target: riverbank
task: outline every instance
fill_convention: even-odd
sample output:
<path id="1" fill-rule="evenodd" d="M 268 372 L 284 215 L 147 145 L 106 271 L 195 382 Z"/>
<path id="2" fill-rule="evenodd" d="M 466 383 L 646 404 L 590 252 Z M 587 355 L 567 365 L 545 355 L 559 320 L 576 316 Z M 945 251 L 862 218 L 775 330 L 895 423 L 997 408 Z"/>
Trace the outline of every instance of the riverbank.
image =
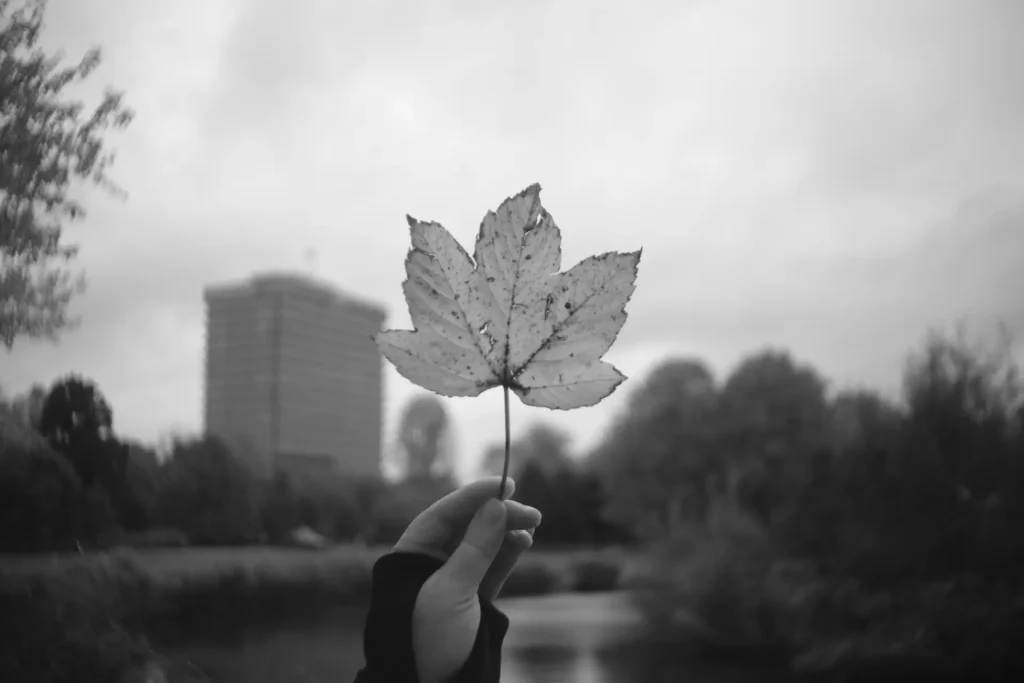
<path id="1" fill-rule="evenodd" d="M 270 628 L 289 621 L 308 618 L 311 613 L 364 604 L 369 597 L 373 563 L 387 549 L 347 546 L 318 551 L 281 548 L 191 548 L 167 550 L 128 550 L 82 555 L 0 558 L 0 606 L 8 648 L 0 663 L 0 680 L 81 681 L 82 672 L 96 672 L 95 680 L 126 681 L 145 680 L 144 669 L 154 663 L 174 672 L 180 681 L 200 680 L 160 654 L 160 645 L 245 624 L 248 629 Z M 541 595 L 559 592 L 612 590 L 618 587 L 628 558 L 622 550 L 535 552 L 525 557 L 505 586 L 505 596 Z"/>
<path id="2" fill-rule="evenodd" d="M 795 563 L 777 562 L 761 571 L 749 564 L 719 565 L 715 573 L 700 573 L 691 565 L 708 561 L 702 556 L 661 566 L 662 575 L 652 574 L 631 585 L 633 601 L 655 633 L 703 658 L 723 660 L 742 660 L 770 667 L 784 666 L 792 671 L 827 680 L 885 682 L 917 677 L 934 681 L 970 680 L 978 683 L 1024 680 L 1024 586 L 1017 583 L 997 583 L 966 575 L 942 582 L 921 580 L 881 586 L 835 576 L 822 576 Z"/>
<path id="3" fill-rule="evenodd" d="M 351 608 L 361 614 L 369 594 L 372 566 L 385 548 L 339 547 L 323 551 L 251 547 L 120 551 L 81 556 L 0 558 L 0 607 L 6 651 L 0 658 L 0 680 L 79 681 L 83 672 L 93 672 L 93 680 L 142 683 L 147 666 L 166 672 L 169 683 L 202 682 L 202 673 L 165 654 L 186 640 L 248 638 Z M 714 586 L 700 581 L 679 582 L 691 573 L 677 566 L 661 584 L 635 555 L 613 548 L 600 551 L 538 551 L 527 554 L 507 584 L 502 599 L 563 594 L 619 591 L 617 601 L 634 606 L 633 612 L 621 609 L 615 619 L 643 615 L 643 640 L 659 640 L 687 650 L 692 657 L 749 662 L 756 667 L 803 669 L 806 674 L 870 673 L 870 680 L 896 680 L 910 673 L 927 673 L 941 680 L 952 671 L 947 655 L 966 646 L 979 649 L 976 661 L 967 663 L 972 680 L 1004 680 L 983 670 L 986 655 L 1000 642 L 1019 597 L 1008 595 L 995 601 L 983 585 L 969 593 L 951 590 L 886 595 L 816 582 L 745 584 L 729 580 L 731 572 L 721 567 Z M 551 610 L 560 611 L 558 597 L 550 599 Z M 934 650 L 945 641 L 948 652 Z"/>

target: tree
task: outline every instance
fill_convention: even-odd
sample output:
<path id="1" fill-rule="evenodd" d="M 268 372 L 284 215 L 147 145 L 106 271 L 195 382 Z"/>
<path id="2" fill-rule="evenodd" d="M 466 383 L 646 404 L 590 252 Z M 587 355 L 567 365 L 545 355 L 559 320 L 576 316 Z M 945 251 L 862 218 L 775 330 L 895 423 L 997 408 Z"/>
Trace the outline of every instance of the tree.
<path id="1" fill-rule="evenodd" d="M 523 435 L 512 439 L 510 450 L 509 467 L 509 475 L 518 481 L 529 463 L 534 463 L 546 472 L 562 467 L 568 461 L 567 448 L 570 438 L 565 432 L 543 423 L 536 423 L 529 426 Z M 482 476 L 500 476 L 504 468 L 505 452 L 503 443 L 495 443 L 486 447 L 482 455 L 478 469 Z"/>
<path id="2" fill-rule="evenodd" d="M 900 498 L 908 506 L 903 517 L 923 527 L 930 520 L 930 535 L 915 529 L 915 537 L 922 543 L 931 538 L 931 546 L 920 561 L 929 567 L 961 567 L 964 562 L 985 563 L 985 571 L 1002 571 L 1012 557 L 1024 557 L 1024 547 L 1019 540 L 1019 527 L 1024 518 L 1024 471 L 1020 416 L 1024 395 L 1024 383 L 1006 335 L 995 344 L 970 341 L 962 329 L 954 335 L 931 334 L 922 349 L 911 357 L 904 376 L 904 399 L 907 407 L 902 458 L 897 479 L 902 489 Z M 927 508 L 927 521 L 920 513 Z"/>
<path id="3" fill-rule="evenodd" d="M 386 492 L 376 497 L 373 513 L 373 528 L 368 541 L 375 543 L 394 543 L 413 520 L 417 516 L 440 498 L 454 490 L 454 486 L 449 481 L 438 479 L 405 479 L 387 488 Z"/>
<path id="4" fill-rule="evenodd" d="M 875 392 L 864 390 L 846 390 L 838 393 L 830 405 L 830 418 L 829 431 L 831 448 L 840 454 L 854 450 L 866 450 L 896 446 L 893 442 L 901 426 L 904 416 L 899 407 L 885 399 Z"/>
<path id="5" fill-rule="evenodd" d="M 270 542 L 275 543 L 283 542 L 291 531 L 300 525 L 301 521 L 297 500 L 292 489 L 292 481 L 286 472 L 278 472 L 267 487 L 259 510 L 262 526 Z"/>
<path id="6" fill-rule="evenodd" d="M 286 539 L 289 533 L 300 526 L 306 526 L 331 539 L 349 541 L 358 536 L 363 529 L 364 520 L 357 491 L 359 484 L 353 477 L 335 474 L 326 474 L 313 478 L 294 480 L 285 471 L 279 471 L 266 489 L 259 509 L 264 529 L 269 540 L 276 543 Z"/>
<path id="7" fill-rule="evenodd" d="M 33 384 L 29 391 L 24 394 L 13 397 L 10 403 L 11 409 L 22 418 L 23 421 L 38 430 L 40 426 L 43 406 L 48 393 L 45 387 L 40 384 Z"/>
<path id="8" fill-rule="evenodd" d="M 155 452 L 150 448 L 134 442 L 124 442 L 123 446 L 127 453 L 126 466 L 123 479 L 124 486 L 121 492 L 119 510 L 122 523 L 127 530 L 139 531 L 149 528 L 155 524 L 157 519 L 157 501 L 162 475 L 162 469 Z"/>
<path id="9" fill-rule="evenodd" d="M 722 390 L 723 409 L 728 413 L 730 432 L 736 436 L 734 444 L 738 456 L 773 457 L 813 453 L 826 442 L 828 406 L 825 394 L 825 382 L 814 368 L 798 363 L 786 352 L 768 349 L 750 355 L 742 360 L 726 380 Z"/>
<path id="10" fill-rule="evenodd" d="M 715 477 L 724 462 L 719 445 L 718 391 L 712 373 L 701 360 L 682 358 L 668 360 L 656 366 L 630 396 L 624 413 L 617 418 L 607 438 L 591 456 L 594 470 L 600 474 L 606 491 L 608 516 L 643 537 L 667 536 L 682 522 L 702 519 L 706 511 L 709 479 Z"/>
<path id="11" fill-rule="evenodd" d="M 787 552 L 814 557 L 835 570 L 883 585 L 896 581 L 949 578 L 964 572 L 1001 576 L 1014 571 L 1024 552 L 1018 533 L 1024 517 L 1024 467 L 1021 462 L 1020 400 L 1024 389 L 1011 355 L 1003 348 L 990 349 L 971 344 L 962 336 L 932 335 L 909 360 L 904 377 L 903 406 L 898 407 L 869 392 L 843 392 L 832 404 L 833 456 L 818 464 L 803 489 L 796 494 L 797 513 L 774 531 Z"/>
<path id="12" fill-rule="evenodd" d="M 197 439 L 182 439 L 175 443 L 170 459 L 164 467 L 165 474 L 158 505 L 162 522 L 185 532 L 194 544 L 228 544 L 254 541 L 259 536 L 257 504 L 254 483 L 248 472 L 220 439 L 210 436 Z"/>
<path id="13" fill-rule="evenodd" d="M 578 545 L 592 545 L 622 540 L 623 535 L 604 519 L 605 502 L 600 480 L 588 467 L 588 463 L 575 460 L 569 454 L 570 437 L 566 432 L 544 423 L 536 423 L 518 440 L 517 465 L 515 474 L 516 488 L 515 499 L 544 511 L 544 522 L 535 539 L 541 544 Z"/>
<path id="14" fill-rule="evenodd" d="M 518 441 L 515 458 L 519 459 L 518 466 L 520 473 L 528 463 L 534 463 L 547 473 L 564 469 L 573 465 L 568 452 L 571 438 L 567 432 L 542 422 L 538 422 L 530 426 L 526 432 Z"/>
<path id="15" fill-rule="evenodd" d="M 29 0 L 23 3 L 0 0 L 0 198 L 0 302 L 0 339 L 9 350 L 18 336 L 54 338 L 61 330 L 75 323 L 67 314 L 68 303 L 84 284 L 73 277 L 67 264 L 76 256 L 76 248 L 61 243 L 63 223 L 84 217 L 84 208 L 68 194 L 75 182 L 91 182 L 115 194 L 124 194 L 106 175 L 114 157 L 106 148 L 104 137 L 108 130 L 128 126 L 134 114 L 124 106 L 121 93 L 108 89 L 99 105 L 86 116 L 83 102 L 63 98 L 65 89 L 87 79 L 102 61 L 99 49 L 90 50 L 76 66 L 61 66 L 62 57 L 47 55 L 38 45 L 47 0 Z"/>
<path id="16" fill-rule="evenodd" d="M 116 476 L 123 476 L 127 457 L 120 447 L 113 439 L 113 414 L 112 409 L 94 383 L 79 376 L 71 375 L 54 383 L 44 402 L 40 418 L 39 429 L 55 450 L 69 459 L 85 485 L 90 486 L 99 479 L 102 486 L 111 483 Z"/>
<path id="17" fill-rule="evenodd" d="M 129 448 L 115 438 L 113 430 L 113 412 L 95 383 L 78 376 L 71 375 L 54 383 L 43 404 L 39 420 L 39 430 L 53 449 L 69 460 L 82 482 L 88 495 L 95 503 L 96 510 L 101 510 L 108 523 L 137 528 L 141 525 L 139 503 L 134 497 L 126 478 Z"/>
<path id="18" fill-rule="evenodd" d="M 28 552 L 72 549 L 76 541 L 86 542 L 95 539 L 113 524 L 113 511 L 104 490 L 85 488 L 67 459 L 56 453 L 41 439 L 5 442 L 0 449 L 0 551 L 15 552 Z"/>
<path id="19" fill-rule="evenodd" d="M 0 406 L 0 454 L 7 445 L 45 445 L 46 441 L 32 425 L 24 417 L 21 411 L 15 406 Z"/>
<path id="20" fill-rule="evenodd" d="M 422 394 L 410 400 L 403 412 L 399 428 L 399 438 L 405 457 L 405 477 L 411 478 L 451 477 L 451 472 L 449 435 L 450 423 L 447 411 L 442 401 L 432 394 Z"/>
<path id="21" fill-rule="evenodd" d="M 7 552 L 29 552 L 53 550 L 59 542 L 72 538 L 81 530 L 81 514 L 85 506 L 83 487 L 69 462 L 44 445 L 7 444 L 0 455 L 0 550 Z"/>
<path id="22" fill-rule="evenodd" d="M 829 407 L 825 393 L 825 382 L 813 367 L 796 362 L 788 352 L 768 349 L 750 355 L 742 360 L 726 380 L 721 393 L 721 451 L 728 456 L 729 475 L 720 484 L 740 498 L 739 502 L 765 523 L 780 519 L 792 511 L 787 505 L 793 501 L 793 494 L 804 487 L 809 476 L 813 459 L 829 445 Z"/>

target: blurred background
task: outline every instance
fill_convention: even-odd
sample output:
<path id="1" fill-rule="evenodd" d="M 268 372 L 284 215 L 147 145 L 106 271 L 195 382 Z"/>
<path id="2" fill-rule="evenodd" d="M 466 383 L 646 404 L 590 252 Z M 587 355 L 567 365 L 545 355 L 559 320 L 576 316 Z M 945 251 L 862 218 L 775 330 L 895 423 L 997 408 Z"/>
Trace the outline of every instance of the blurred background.
<path id="1" fill-rule="evenodd" d="M 350 680 L 362 663 L 361 630 L 372 564 L 424 507 L 466 481 L 501 471 L 504 457 L 501 392 L 447 400 L 410 384 L 379 356 L 372 333 L 412 327 L 401 287 L 409 235 L 404 214 L 440 222 L 468 246 L 484 213 L 535 181 L 561 230 L 564 269 L 593 253 L 644 250 L 627 322 L 607 358 L 630 378 L 598 406 L 559 413 L 513 403 L 511 467 L 519 500 L 542 509 L 545 521 L 500 602 L 511 618 L 502 679 L 515 683 L 696 680 L 716 683 L 946 672 L 970 680 L 1012 680 L 1023 671 L 1024 380 L 1018 374 L 1024 324 L 1024 5 L 1014 0 L 840 0 L 450 1 L 0 0 L 0 625 L 1 681 L 223 681 L 227 683 Z"/>

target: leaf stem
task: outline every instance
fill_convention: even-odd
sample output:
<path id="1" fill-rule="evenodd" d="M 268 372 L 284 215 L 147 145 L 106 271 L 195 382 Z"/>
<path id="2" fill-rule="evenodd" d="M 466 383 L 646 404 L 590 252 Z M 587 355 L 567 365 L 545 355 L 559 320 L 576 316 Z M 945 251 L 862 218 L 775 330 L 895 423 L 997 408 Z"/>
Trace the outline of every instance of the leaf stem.
<path id="1" fill-rule="evenodd" d="M 504 493 L 506 480 L 508 475 L 510 459 L 510 410 L 509 387 L 503 385 L 504 401 L 505 446 L 503 472 L 498 492 L 498 498 L 501 499 Z"/>

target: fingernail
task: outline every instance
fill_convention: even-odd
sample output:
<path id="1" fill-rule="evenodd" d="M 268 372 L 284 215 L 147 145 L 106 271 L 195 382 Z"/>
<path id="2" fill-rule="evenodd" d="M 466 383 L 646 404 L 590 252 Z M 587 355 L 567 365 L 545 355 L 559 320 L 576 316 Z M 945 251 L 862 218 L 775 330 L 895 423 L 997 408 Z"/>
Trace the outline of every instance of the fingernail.
<path id="1" fill-rule="evenodd" d="M 496 524 L 504 521 L 505 505 L 503 502 L 496 499 L 490 499 L 484 506 L 481 512 L 481 516 L 483 521 L 488 524 Z"/>

